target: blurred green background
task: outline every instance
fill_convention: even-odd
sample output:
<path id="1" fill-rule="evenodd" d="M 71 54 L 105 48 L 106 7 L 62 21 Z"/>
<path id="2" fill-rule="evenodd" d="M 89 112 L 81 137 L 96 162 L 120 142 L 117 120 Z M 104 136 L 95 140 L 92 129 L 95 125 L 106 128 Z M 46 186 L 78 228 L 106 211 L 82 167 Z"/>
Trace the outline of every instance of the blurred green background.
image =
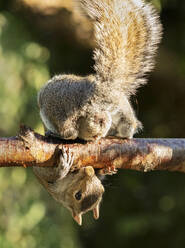
<path id="1" fill-rule="evenodd" d="M 156 247 L 180 248 L 185 246 L 185 175 L 180 173 L 154 172 L 145 174 L 131 171 L 120 171 L 117 175 L 107 178 L 105 182 L 106 191 L 101 208 L 101 216 L 98 221 L 94 221 L 90 213 L 83 218 L 83 227 L 78 227 L 71 217 L 70 213 L 52 199 L 39 184 L 32 173 L 31 169 L 14 168 L 0 168 L 0 248 L 47 248 L 52 247 L 61 248 L 128 247 Z M 43 134 L 43 129 L 39 115 L 36 100 L 37 91 L 53 74 L 68 73 L 86 74 L 92 72 L 93 60 L 91 59 L 93 44 L 91 24 L 83 17 L 72 11 L 71 0 L 0 0 L 0 137 L 16 135 L 21 122 Z M 136 137 L 185 137 L 185 117 L 184 113 L 185 99 L 185 1 L 177 0 L 154 0 L 153 2 L 161 13 L 161 18 L 164 28 L 164 37 L 158 54 L 156 69 L 150 76 L 148 85 L 140 89 L 133 99 L 133 103 L 138 117 L 144 123 L 144 131 Z"/>

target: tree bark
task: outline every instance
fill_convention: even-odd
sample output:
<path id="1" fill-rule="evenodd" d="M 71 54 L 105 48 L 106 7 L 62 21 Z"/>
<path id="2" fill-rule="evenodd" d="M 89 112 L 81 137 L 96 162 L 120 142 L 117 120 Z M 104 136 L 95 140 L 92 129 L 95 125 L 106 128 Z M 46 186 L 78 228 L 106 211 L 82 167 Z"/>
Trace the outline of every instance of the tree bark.
<path id="1" fill-rule="evenodd" d="M 22 126 L 18 136 L 9 138 L 0 138 L 0 167 L 17 166 L 22 166 L 26 167 L 31 166 L 53 166 L 57 165 L 57 162 L 62 151 L 62 147 L 66 147 L 66 150 L 70 149 L 74 157 L 74 161 L 73 168 L 79 168 L 85 166 L 91 165 L 95 168 L 104 168 L 113 166 L 118 169 L 128 169 L 141 171 L 145 172 L 153 170 L 164 170 L 185 172 L 185 139 L 133 139 L 129 140 L 125 139 L 109 138 L 105 138 L 97 141 L 89 142 L 81 142 L 75 143 L 75 141 L 68 141 L 40 135 L 34 132 L 30 129 L 24 126 Z"/>

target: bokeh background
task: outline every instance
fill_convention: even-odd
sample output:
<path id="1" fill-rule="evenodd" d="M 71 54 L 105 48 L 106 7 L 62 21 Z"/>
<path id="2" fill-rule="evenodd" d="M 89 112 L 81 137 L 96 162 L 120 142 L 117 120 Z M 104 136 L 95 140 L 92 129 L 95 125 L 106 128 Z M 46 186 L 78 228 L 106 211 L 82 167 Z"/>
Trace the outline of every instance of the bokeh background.
<path id="1" fill-rule="evenodd" d="M 83 227 L 78 227 L 71 217 L 70 213 L 52 199 L 37 181 L 33 174 L 31 169 L 16 168 L 0 168 L 0 248 L 46 248 L 53 247 L 57 248 L 132 247 L 151 247 L 185 248 L 185 175 L 180 173 L 154 172 L 145 174 L 131 171 L 120 171 L 117 175 L 107 178 L 105 182 L 106 191 L 101 208 L 101 216 L 98 221 L 94 221 L 90 213 L 83 218 Z M 71 0 L 0 0 L 0 137 L 16 136 L 21 122 L 43 134 L 43 130 L 36 101 L 37 90 L 52 76 L 61 73 L 72 73 L 83 74 L 92 73 L 93 69 L 92 50 L 94 46 L 92 26 L 86 19 L 74 11 Z M 138 117 L 144 124 L 144 130 L 136 137 L 185 137 L 185 116 L 184 112 L 185 102 L 185 1 L 177 0 L 154 0 L 153 2 L 160 12 L 164 30 L 163 40 L 158 54 L 156 69 L 150 76 L 148 85 L 140 89 L 132 101 Z"/>

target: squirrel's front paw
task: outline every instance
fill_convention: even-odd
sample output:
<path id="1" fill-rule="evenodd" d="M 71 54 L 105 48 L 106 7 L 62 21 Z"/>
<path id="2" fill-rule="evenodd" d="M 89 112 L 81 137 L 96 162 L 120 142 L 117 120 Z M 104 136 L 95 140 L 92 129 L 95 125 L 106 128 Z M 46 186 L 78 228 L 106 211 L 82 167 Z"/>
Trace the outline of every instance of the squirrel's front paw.
<path id="1" fill-rule="evenodd" d="M 59 163 L 57 167 L 57 170 L 58 168 L 60 174 L 60 178 L 62 178 L 66 176 L 70 170 L 72 165 L 73 165 L 74 157 L 70 149 L 67 149 L 63 147 L 61 149 L 62 152 L 60 156 Z"/>
<path id="2" fill-rule="evenodd" d="M 75 128 L 71 127 L 67 128 L 66 128 L 63 130 L 62 131 L 60 134 L 61 137 L 66 140 L 73 140 L 77 138 L 78 136 L 78 132 Z"/>

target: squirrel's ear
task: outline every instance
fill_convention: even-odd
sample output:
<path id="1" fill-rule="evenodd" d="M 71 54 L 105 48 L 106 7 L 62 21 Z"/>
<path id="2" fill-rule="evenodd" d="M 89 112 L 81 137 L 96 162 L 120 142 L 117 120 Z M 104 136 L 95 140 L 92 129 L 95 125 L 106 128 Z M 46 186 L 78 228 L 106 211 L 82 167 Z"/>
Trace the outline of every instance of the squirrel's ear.
<path id="1" fill-rule="evenodd" d="M 99 202 L 93 210 L 93 215 L 94 219 L 98 219 L 99 217 Z"/>
<path id="2" fill-rule="evenodd" d="M 80 225 L 82 225 L 82 215 L 80 214 L 75 214 L 73 211 L 72 215 L 73 219 Z"/>
<path id="3" fill-rule="evenodd" d="M 84 172 L 85 172 L 87 176 L 92 177 L 94 176 L 95 172 L 93 167 L 92 166 L 88 166 L 84 168 Z"/>

